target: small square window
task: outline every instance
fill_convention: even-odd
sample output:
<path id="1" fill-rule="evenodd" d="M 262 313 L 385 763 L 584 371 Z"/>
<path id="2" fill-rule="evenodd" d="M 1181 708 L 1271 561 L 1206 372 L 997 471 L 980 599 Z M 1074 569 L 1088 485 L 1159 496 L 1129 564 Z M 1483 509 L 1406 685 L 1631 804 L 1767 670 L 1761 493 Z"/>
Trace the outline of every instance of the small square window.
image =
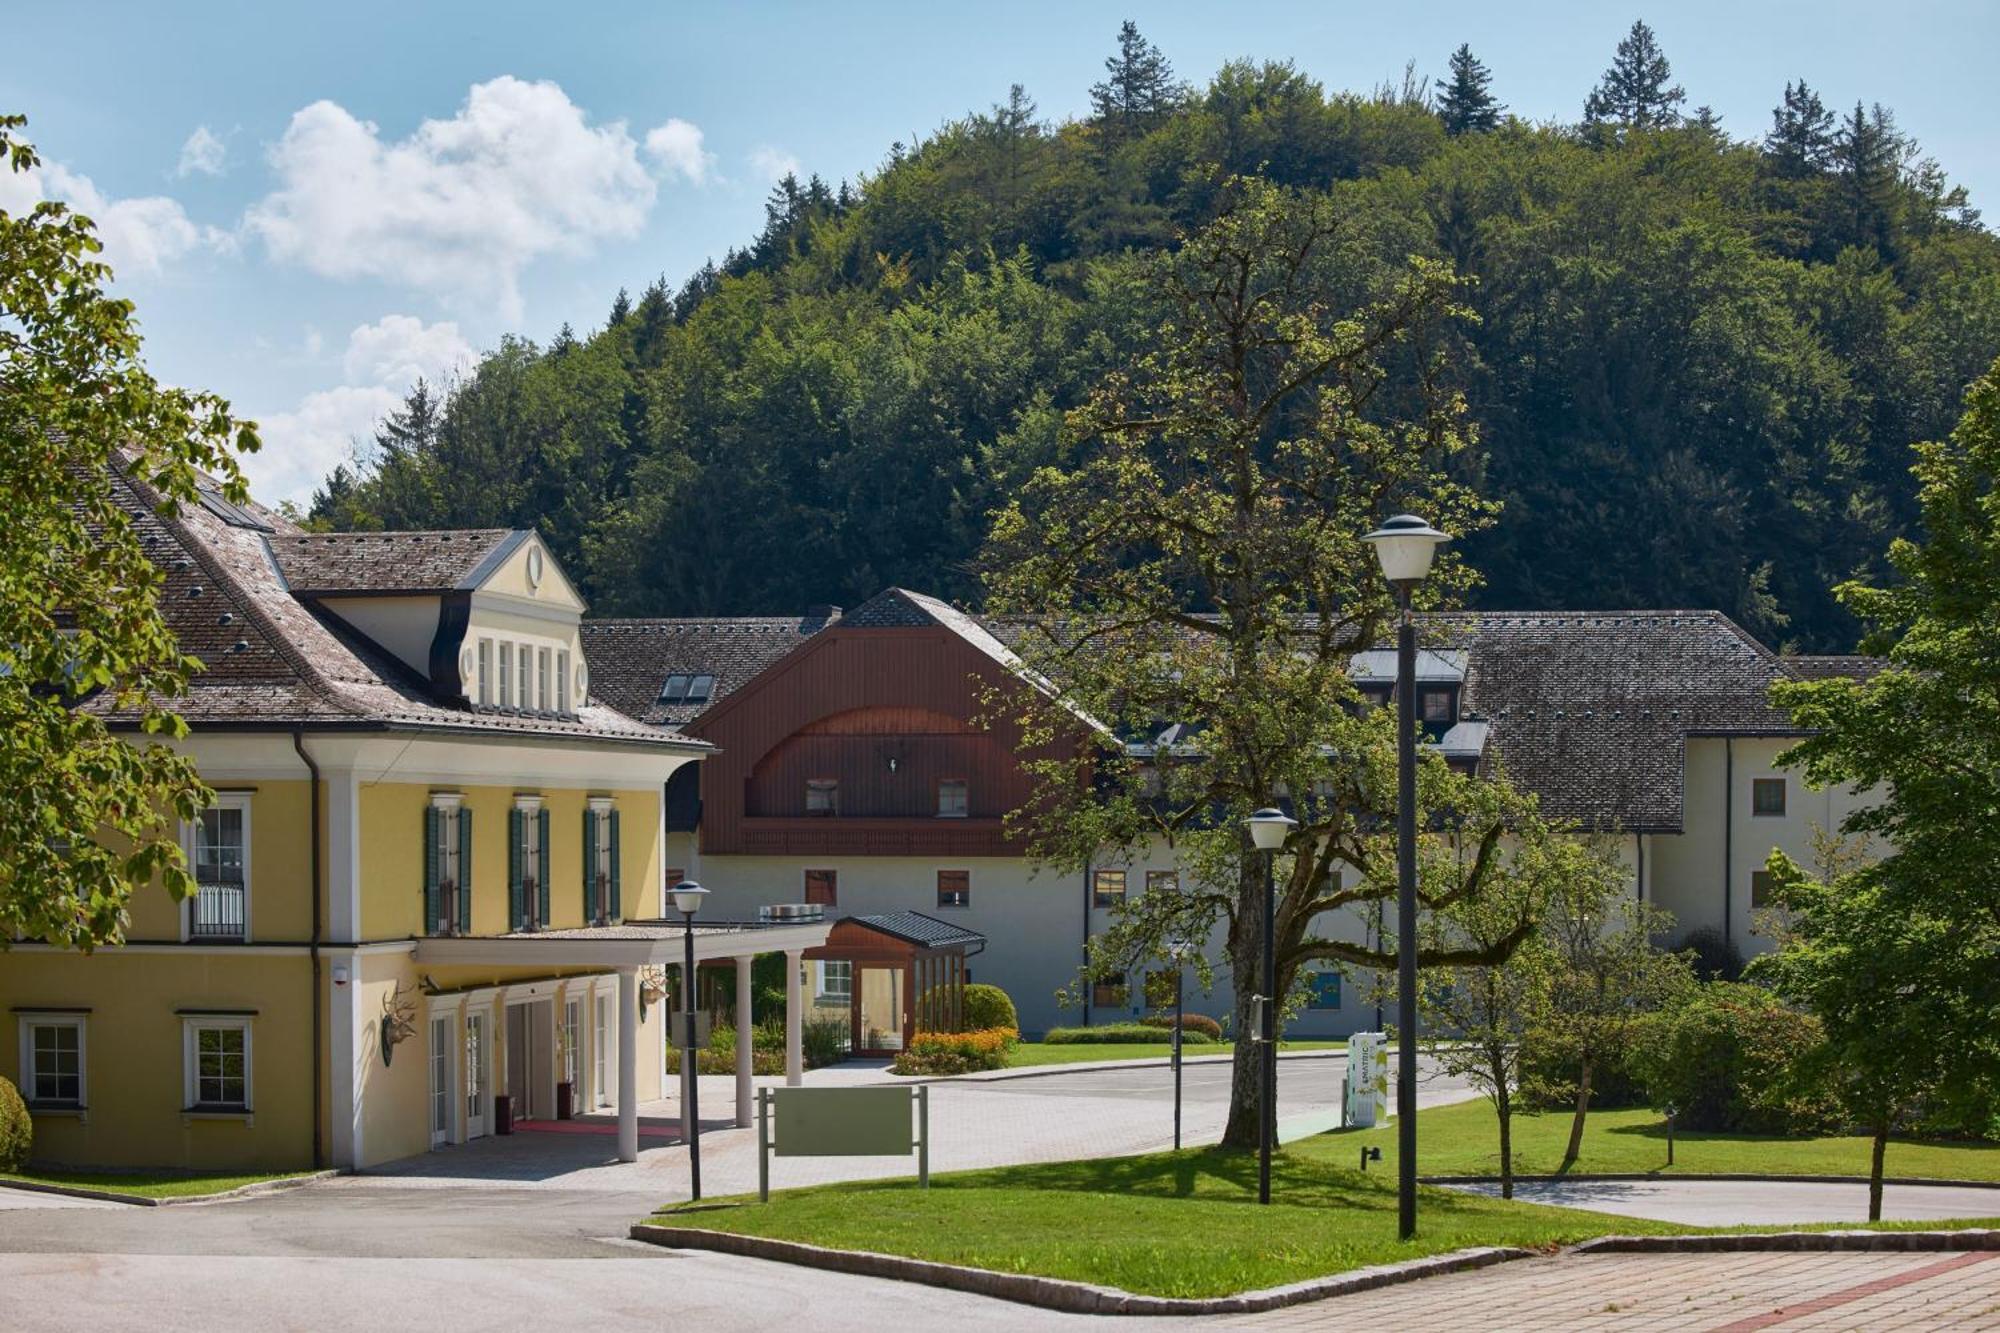
<path id="1" fill-rule="evenodd" d="M 815 778 L 806 780 L 806 814 L 813 816 L 832 816 L 838 814 L 839 782 L 834 779 Z"/>
<path id="2" fill-rule="evenodd" d="M 186 1022 L 186 1086 L 188 1110 L 247 1111 L 251 1108 L 251 1074 L 250 1029 L 247 1021 L 231 1019 L 197 1019 Z"/>
<path id="3" fill-rule="evenodd" d="M 937 789 L 937 815 L 941 818 L 965 818 L 969 811 L 969 790 L 967 781 L 963 779 L 944 779 L 939 781 Z"/>
<path id="4" fill-rule="evenodd" d="M 817 999 L 837 1005 L 850 1003 L 852 996 L 853 964 L 851 960 L 825 960 L 817 963 L 818 975 L 815 993 Z"/>
<path id="5" fill-rule="evenodd" d="M 1454 721 L 1454 691 L 1447 689 L 1423 689 L 1420 694 L 1421 718 L 1425 723 L 1448 723 Z"/>
<path id="6" fill-rule="evenodd" d="M 1092 1007 L 1104 1009 L 1120 1009 L 1128 1006 L 1129 990 L 1126 981 L 1122 978 L 1099 980 L 1093 983 L 1092 992 Z"/>
<path id="7" fill-rule="evenodd" d="M 83 1109 L 86 1103 L 84 1019 L 80 1016 L 46 1017 L 23 1019 L 20 1090 L 32 1108 Z"/>
<path id="8" fill-rule="evenodd" d="M 1112 908 L 1124 903 L 1126 890 L 1126 871 L 1122 869 L 1098 869 L 1093 876 L 1093 906 L 1097 908 Z"/>
<path id="9" fill-rule="evenodd" d="M 1781 778 L 1756 778 L 1752 784 L 1752 813 L 1757 816 L 1782 816 L 1786 814 L 1787 804 L 1787 782 Z"/>
<path id="10" fill-rule="evenodd" d="M 942 870 L 937 873 L 937 907 L 970 907 L 969 871 L 961 870 Z"/>
<path id="11" fill-rule="evenodd" d="M 837 872 L 830 869 L 809 869 L 804 872 L 805 901 L 809 904 L 832 906 L 837 905 Z"/>
<path id="12" fill-rule="evenodd" d="M 1150 870 L 1146 872 L 1146 892 L 1150 895 L 1156 893 L 1170 893 L 1178 891 L 1178 873 L 1174 871 Z"/>
<path id="13" fill-rule="evenodd" d="M 1308 974 L 1307 1008 L 1314 1010 L 1338 1010 L 1341 1006 L 1341 974 L 1336 971 L 1320 971 Z"/>
<path id="14" fill-rule="evenodd" d="M 1770 871 L 1758 870 L 1751 873 L 1751 905 L 1753 909 L 1760 909 L 1775 905 L 1773 898 L 1775 886 L 1775 881 Z"/>

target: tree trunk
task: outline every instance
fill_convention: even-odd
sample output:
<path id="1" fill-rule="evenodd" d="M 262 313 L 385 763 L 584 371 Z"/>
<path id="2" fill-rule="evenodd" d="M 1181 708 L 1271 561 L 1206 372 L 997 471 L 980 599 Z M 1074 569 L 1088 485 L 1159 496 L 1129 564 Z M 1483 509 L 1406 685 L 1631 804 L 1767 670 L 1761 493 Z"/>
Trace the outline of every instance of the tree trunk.
<path id="1" fill-rule="evenodd" d="M 1511 1099 L 1503 1069 L 1496 1079 L 1496 1109 L 1499 1125 L 1501 1191 L 1503 1199 L 1512 1199 L 1514 1194 L 1514 1174 L 1511 1156 Z"/>
<path id="2" fill-rule="evenodd" d="M 1246 897 L 1252 914 L 1250 928 L 1233 930 L 1230 952 L 1231 978 L 1234 994 L 1234 1022 L 1235 1044 L 1232 1061 L 1229 1111 L 1221 1143 L 1222 1147 L 1254 1152 L 1259 1147 L 1260 1086 L 1261 1080 L 1260 1047 L 1249 1039 L 1257 1021 L 1257 1006 L 1252 997 L 1260 991 L 1261 949 L 1261 919 L 1254 896 Z M 1262 889 L 1261 867 L 1256 871 L 1258 892 Z"/>
<path id="3" fill-rule="evenodd" d="M 1569 1138 L 1560 1169 L 1565 1172 L 1579 1160 L 1591 1088 L 1591 1062 L 1586 1058 L 1580 1064 L 1574 1115 Z"/>
<path id="4" fill-rule="evenodd" d="M 1874 1130 L 1872 1146 L 1868 1217 L 1869 1222 L 1881 1221 L 1885 1154 L 1890 1126 L 1886 1116 L 1877 1121 Z"/>

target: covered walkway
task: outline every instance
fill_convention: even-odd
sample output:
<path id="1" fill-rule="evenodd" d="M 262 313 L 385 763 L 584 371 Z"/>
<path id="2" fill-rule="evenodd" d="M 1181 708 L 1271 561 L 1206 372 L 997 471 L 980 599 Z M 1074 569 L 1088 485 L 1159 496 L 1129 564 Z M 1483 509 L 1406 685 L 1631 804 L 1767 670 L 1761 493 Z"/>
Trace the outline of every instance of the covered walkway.
<path id="1" fill-rule="evenodd" d="M 614 973 L 617 979 L 616 1148 L 618 1161 L 637 1162 L 641 1144 L 641 1111 L 637 1090 L 642 972 L 684 963 L 688 931 L 682 923 L 661 920 L 482 937 L 431 937 L 416 943 L 416 962 L 420 967 L 449 968 L 544 969 L 552 973 L 579 970 Z M 693 929 L 696 968 L 711 962 L 733 962 L 736 972 L 736 1061 L 733 1124 L 747 1127 L 752 1123 L 753 1053 L 751 966 L 757 955 L 780 952 L 786 956 L 785 1065 L 787 1085 L 798 1085 L 804 1072 L 801 1039 L 804 1011 L 802 968 L 805 951 L 823 945 L 833 923 L 814 921 L 697 924 Z M 691 1003 L 692 978 L 683 978 L 682 1005 Z M 574 1123 L 588 1137 L 590 1116 Z"/>

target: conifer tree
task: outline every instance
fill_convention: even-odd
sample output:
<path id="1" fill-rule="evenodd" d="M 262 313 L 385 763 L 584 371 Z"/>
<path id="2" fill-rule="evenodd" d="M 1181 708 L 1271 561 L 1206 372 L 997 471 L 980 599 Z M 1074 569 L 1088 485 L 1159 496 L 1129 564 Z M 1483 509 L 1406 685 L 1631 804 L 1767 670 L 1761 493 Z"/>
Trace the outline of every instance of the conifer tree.
<path id="1" fill-rule="evenodd" d="M 1492 77 L 1487 67 L 1473 55 L 1468 44 L 1461 44 L 1449 59 L 1449 75 L 1438 97 L 1436 109 L 1447 133 L 1453 136 L 1491 131 L 1497 127 L 1505 107 L 1487 91 Z"/>
<path id="2" fill-rule="evenodd" d="M 1825 169 L 1830 163 L 1834 147 L 1834 116 L 1824 105 L 1818 94 L 1802 80 L 1786 84 L 1782 103 L 1773 110 L 1773 126 L 1764 141 L 1764 148 L 1780 175 L 1795 178 L 1807 176 Z"/>
<path id="3" fill-rule="evenodd" d="M 1583 119 L 1592 126 L 1614 125 L 1627 128 L 1656 129 L 1671 127 L 1681 121 L 1680 107 L 1686 96 L 1683 87 L 1671 83 L 1671 68 L 1650 27 L 1642 20 L 1635 20 L 1627 36 L 1618 43 L 1616 58 L 1586 102 Z"/>
<path id="4" fill-rule="evenodd" d="M 627 289 L 621 287 L 615 297 L 608 316 L 607 327 L 615 327 L 623 323 L 631 314 L 632 304 Z"/>
<path id="5" fill-rule="evenodd" d="M 1127 20 L 1121 25 L 1118 52 L 1105 60 L 1107 79 L 1090 87 L 1090 96 L 1094 118 L 1120 139 L 1143 131 L 1153 122 L 1171 112 L 1184 96 L 1184 87 L 1175 79 L 1172 66 L 1161 51 L 1144 38 L 1133 21 Z"/>
<path id="6" fill-rule="evenodd" d="M 1858 100 L 1849 116 L 1845 118 L 1834 140 L 1834 162 L 1841 180 L 1846 233 L 1842 239 L 1849 245 L 1873 248 L 1887 260 L 1895 257 L 1896 218 L 1902 177 L 1901 166 L 1909 143 L 1896 127 L 1892 113 L 1879 103 L 1866 110 Z"/>

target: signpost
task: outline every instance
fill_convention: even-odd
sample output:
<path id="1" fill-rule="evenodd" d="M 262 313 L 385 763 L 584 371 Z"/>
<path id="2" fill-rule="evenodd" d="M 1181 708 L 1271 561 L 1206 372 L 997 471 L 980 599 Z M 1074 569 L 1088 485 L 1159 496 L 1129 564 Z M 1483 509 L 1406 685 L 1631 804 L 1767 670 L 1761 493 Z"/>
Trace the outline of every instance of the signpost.
<path id="1" fill-rule="evenodd" d="M 906 1156 L 916 1150 L 920 1188 L 928 1188 L 929 1162 L 928 1086 L 910 1087 L 807 1088 L 795 1087 L 760 1089 L 758 1099 L 759 1200 L 769 1202 L 770 1157 L 875 1156 Z M 912 1128 L 912 1104 L 916 1123 Z"/>

